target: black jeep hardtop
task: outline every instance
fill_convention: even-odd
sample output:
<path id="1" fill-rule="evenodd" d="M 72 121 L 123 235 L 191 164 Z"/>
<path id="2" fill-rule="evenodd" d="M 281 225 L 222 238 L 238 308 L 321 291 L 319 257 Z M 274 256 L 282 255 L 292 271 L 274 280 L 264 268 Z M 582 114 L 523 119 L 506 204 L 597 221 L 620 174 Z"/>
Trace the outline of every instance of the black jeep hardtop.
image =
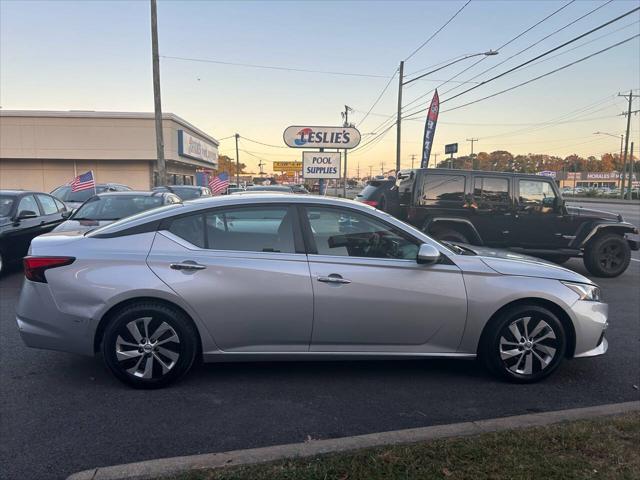
<path id="1" fill-rule="evenodd" d="M 611 277 L 619 275 L 625 271 L 630 261 L 630 250 L 638 250 L 640 243 L 637 239 L 629 238 L 629 234 L 638 234 L 638 229 L 617 214 L 578 207 L 567 206 L 554 180 L 541 175 L 447 169 L 413 169 L 400 171 L 397 178 L 395 197 L 386 210 L 390 213 L 415 226 L 436 239 L 495 248 L 504 248 L 562 263 L 572 257 L 583 257 L 585 266 L 593 275 Z"/>

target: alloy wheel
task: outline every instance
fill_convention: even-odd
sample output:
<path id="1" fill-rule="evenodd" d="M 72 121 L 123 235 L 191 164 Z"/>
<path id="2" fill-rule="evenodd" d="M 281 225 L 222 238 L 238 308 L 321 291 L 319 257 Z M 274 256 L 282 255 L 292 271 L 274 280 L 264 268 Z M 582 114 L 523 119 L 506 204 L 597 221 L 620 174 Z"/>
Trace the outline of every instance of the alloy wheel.
<path id="1" fill-rule="evenodd" d="M 620 267 L 624 262 L 624 253 L 617 243 L 604 243 L 599 250 L 598 262 L 604 270 L 613 271 Z"/>
<path id="2" fill-rule="evenodd" d="M 504 327 L 500 333 L 499 348 L 500 357 L 505 368 L 514 374 L 526 376 L 536 375 L 547 368 L 554 360 L 560 347 L 558 339 L 552 327 L 544 319 L 531 316 L 518 318 Z"/>
<path id="3" fill-rule="evenodd" d="M 163 376 L 173 369 L 180 357 L 180 339 L 174 328 L 164 321 L 156 320 L 152 317 L 142 317 L 131 321 L 123 325 L 118 332 L 115 344 L 116 358 L 122 368 L 132 376 L 143 379 L 151 379 Z"/>

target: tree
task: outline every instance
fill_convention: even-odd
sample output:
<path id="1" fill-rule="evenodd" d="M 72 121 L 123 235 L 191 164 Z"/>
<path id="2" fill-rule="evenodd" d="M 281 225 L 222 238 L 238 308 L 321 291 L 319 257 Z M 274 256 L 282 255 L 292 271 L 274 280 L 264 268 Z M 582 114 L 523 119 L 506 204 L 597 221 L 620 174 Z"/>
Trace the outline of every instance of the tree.
<path id="1" fill-rule="evenodd" d="M 224 172 L 228 173 L 232 177 L 236 175 L 236 164 L 235 160 L 225 155 L 220 155 L 218 158 L 218 166 L 217 173 Z M 239 174 L 243 174 L 247 166 L 243 163 L 239 163 L 240 170 Z"/>

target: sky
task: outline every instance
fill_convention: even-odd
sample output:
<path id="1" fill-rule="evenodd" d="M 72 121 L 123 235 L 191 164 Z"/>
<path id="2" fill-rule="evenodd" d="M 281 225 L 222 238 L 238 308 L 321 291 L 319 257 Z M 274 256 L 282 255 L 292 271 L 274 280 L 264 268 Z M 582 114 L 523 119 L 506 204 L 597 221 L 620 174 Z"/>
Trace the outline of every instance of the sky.
<path id="1" fill-rule="evenodd" d="M 158 1 L 158 20 L 163 112 L 173 112 L 221 141 L 220 153 L 235 157 L 234 133 L 240 133 L 240 159 L 254 172 L 260 159 L 267 163 L 301 159 L 300 149 L 283 148 L 282 133 L 288 125 L 340 125 L 345 104 L 354 109 L 349 118 L 363 134 L 361 146 L 349 153 L 349 175 L 389 170 L 395 162 L 396 132 L 392 126 L 397 105 L 398 78 L 389 79 L 404 59 L 406 79 L 416 72 L 425 73 L 454 59 L 500 47 L 534 25 L 540 23 L 490 57 L 467 58 L 404 87 L 403 116 L 428 107 L 434 87 L 439 87 L 441 109 L 432 152 L 442 157 L 445 143 L 459 143 L 459 154 L 470 154 L 470 138 L 476 138 L 474 152 L 504 150 L 514 153 L 530 153 L 596 155 L 619 151 L 619 136 L 626 128 L 626 102 L 618 92 L 640 94 L 640 38 L 636 37 L 622 45 L 516 89 L 467 106 L 462 105 L 509 88 L 640 34 L 640 12 L 634 13 L 523 68 L 448 101 L 457 94 L 640 6 L 638 0 L 592 1 L 494 1 L 472 0 L 456 17 L 412 56 L 414 52 L 463 6 L 466 1 L 253 1 Z M 0 0 L 0 107 L 7 109 L 131 111 L 153 112 L 149 1 L 30 1 Z M 410 167 L 412 154 L 419 163 L 425 116 L 423 112 L 402 121 L 401 166 Z M 212 62 L 239 63 L 348 74 L 342 75 L 249 67 Z M 640 115 L 633 115 L 631 138 L 640 149 Z M 372 106 L 389 81 L 389 86 L 376 105 Z M 635 99 L 634 110 L 640 109 L 640 99 Z M 597 130 L 614 136 L 594 135 Z"/>

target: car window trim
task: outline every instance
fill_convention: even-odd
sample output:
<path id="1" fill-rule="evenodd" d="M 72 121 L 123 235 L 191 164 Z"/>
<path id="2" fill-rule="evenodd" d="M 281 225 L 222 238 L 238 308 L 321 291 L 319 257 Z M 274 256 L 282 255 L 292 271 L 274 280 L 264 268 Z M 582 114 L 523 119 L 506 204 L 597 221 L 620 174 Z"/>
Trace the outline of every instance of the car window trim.
<path id="1" fill-rule="evenodd" d="M 272 203 L 240 204 L 235 205 L 214 207 L 195 212 L 190 212 L 162 219 L 159 223 L 158 231 L 162 230 L 171 233 L 169 230 L 170 224 L 177 219 L 192 216 L 201 215 L 203 224 L 204 236 L 204 248 L 199 247 L 183 239 L 187 243 L 198 249 L 219 252 L 236 252 L 285 255 L 301 254 L 306 255 L 305 243 L 303 239 L 303 233 L 300 227 L 299 213 L 296 210 L 296 204 L 292 203 Z M 249 250 L 234 250 L 209 248 L 208 233 L 206 226 L 206 215 L 220 211 L 228 211 L 254 208 L 256 207 L 264 209 L 271 208 L 279 208 L 286 207 L 287 213 L 292 215 L 292 225 L 294 240 L 294 252 L 260 252 Z"/>

